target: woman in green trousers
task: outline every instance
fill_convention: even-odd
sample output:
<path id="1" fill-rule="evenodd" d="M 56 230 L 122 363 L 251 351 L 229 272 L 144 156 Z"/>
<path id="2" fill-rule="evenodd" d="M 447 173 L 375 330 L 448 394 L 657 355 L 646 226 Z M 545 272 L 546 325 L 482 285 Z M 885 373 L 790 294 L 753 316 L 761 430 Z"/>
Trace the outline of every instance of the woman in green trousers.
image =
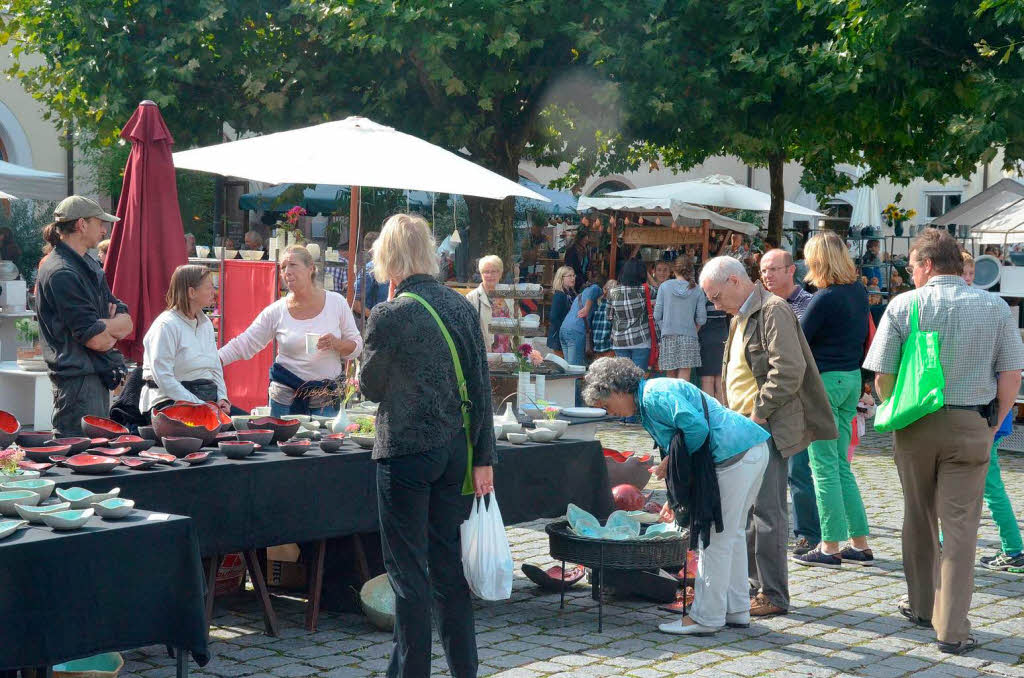
<path id="1" fill-rule="evenodd" d="M 859 281 L 855 267 L 844 242 L 836 233 L 827 231 L 811 237 L 804 249 L 809 270 L 805 279 L 819 288 L 802 317 L 801 324 L 826 390 L 839 435 L 837 439 L 813 442 L 808 450 L 821 526 L 821 541 L 816 549 L 793 558 L 799 565 L 840 568 L 843 562 L 868 566 L 875 561 L 867 542 L 868 528 L 866 514 L 856 479 L 846 457 L 862 384 L 860 368 L 868 331 L 869 307 L 866 288 Z M 841 548 L 839 542 L 852 541 L 851 545 Z"/>

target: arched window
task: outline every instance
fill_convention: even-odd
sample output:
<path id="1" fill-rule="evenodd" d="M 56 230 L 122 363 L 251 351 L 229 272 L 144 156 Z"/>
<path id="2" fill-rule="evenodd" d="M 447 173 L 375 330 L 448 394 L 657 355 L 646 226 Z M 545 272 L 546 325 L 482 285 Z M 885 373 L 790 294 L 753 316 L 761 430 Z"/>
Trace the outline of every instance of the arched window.
<path id="1" fill-rule="evenodd" d="M 618 180 L 608 180 L 599 184 L 595 189 L 590 192 L 590 197 L 598 197 L 614 191 L 629 190 L 631 187 Z"/>

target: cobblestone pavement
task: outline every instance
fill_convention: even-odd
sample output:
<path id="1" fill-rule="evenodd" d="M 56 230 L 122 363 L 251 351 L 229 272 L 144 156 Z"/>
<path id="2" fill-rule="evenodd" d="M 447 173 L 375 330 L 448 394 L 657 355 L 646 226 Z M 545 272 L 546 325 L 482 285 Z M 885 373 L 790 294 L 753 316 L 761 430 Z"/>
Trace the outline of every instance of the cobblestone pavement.
<path id="1" fill-rule="evenodd" d="M 604 633 L 597 634 L 596 606 L 588 585 L 580 584 L 567 596 L 566 610 L 559 610 L 558 594 L 543 594 L 517 571 L 521 562 L 550 565 L 543 520 L 508 529 L 517 568 L 512 599 L 498 603 L 477 602 L 476 613 L 481 675 L 514 678 L 585 676 L 626 676 L 642 678 L 683 675 L 706 676 L 866 676 L 878 678 L 901 676 L 1024 676 L 1024 576 L 977 569 L 971 617 L 980 648 L 962 657 L 939 654 L 931 631 L 914 627 L 897 613 L 893 603 L 906 590 L 899 556 L 902 498 L 888 437 L 869 433 L 853 462 L 869 515 L 877 567 L 830 570 L 789 566 L 793 609 L 789 615 L 754 622 L 749 629 L 727 630 L 706 638 L 673 637 L 657 632 L 657 625 L 672 618 L 649 602 L 613 599 L 605 608 Z M 215 659 L 193 675 L 358 677 L 383 675 L 390 648 L 390 635 L 376 631 L 359 615 L 323 615 L 317 634 L 302 629 L 302 601 L 277 598 L 274 606 L 281 618 L 281 638 L 266 637 L 252 595 L 218 602 L 212 648 Z M 174 675 L 173 664 L 160 647 L 126 653 L 125 676 L 152 678 Z M 599 438 L 609 447 L 647 451 L 651 441 L 641 429 L 610 425 Z M 1004 455 L 1003 476 L 1018 512 L 1024 504 L 1024 455 Z M 995 527 L 986 512 L 980 531 L 979 556 L 999 548 Z M 435 642 L 434 674 L 447 675 L 443 654 Z"/>

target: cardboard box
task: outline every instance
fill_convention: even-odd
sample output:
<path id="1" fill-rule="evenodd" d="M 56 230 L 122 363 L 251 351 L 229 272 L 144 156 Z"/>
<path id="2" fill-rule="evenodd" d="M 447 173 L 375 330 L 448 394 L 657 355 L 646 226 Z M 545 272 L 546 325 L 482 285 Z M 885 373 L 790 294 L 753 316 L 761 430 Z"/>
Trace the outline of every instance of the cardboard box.
<path id="1" fill-rule="evenodd" d="M 296 562 L 290 562 L 268 559 L 266 581 L 269 586 L 295 591 L 306 591 L 307 587 L 306 580 L 306 569 L 304 565 Z"/>
<path id="2" fill-rule="evenodd" d="M 298 562 L 300 555 L 300 549 L 296 543 L 285 544 L 269 547 L 267 549 L 267 556 L 268 560 L 272 560 L 293 563 Z"/>

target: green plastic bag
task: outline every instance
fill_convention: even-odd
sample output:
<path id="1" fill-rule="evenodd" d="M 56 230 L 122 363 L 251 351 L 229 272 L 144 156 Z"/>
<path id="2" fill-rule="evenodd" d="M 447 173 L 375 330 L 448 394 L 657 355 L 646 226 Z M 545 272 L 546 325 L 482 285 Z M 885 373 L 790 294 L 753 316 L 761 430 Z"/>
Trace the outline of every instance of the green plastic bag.
<path id="1" fill-rule="evenodd" d="M 922 332 L 919 328 L 918 308 L 916 299 L 910 309 L 910 332 L 903 346 L 900 365 L 893 392 L 877 409 L 874 423 L 875 429 L 882 432 L 903 429 L 921 418 L 942 408 L 944 404 L 944 376 L 939 358 L 941 341 L 937 332 Z"/>

